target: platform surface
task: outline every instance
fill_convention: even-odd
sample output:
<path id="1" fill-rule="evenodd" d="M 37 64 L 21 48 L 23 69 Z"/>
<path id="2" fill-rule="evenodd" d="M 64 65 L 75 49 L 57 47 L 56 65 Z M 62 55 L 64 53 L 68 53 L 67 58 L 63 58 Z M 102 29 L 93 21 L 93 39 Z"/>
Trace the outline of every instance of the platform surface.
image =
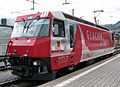
<path id="1" fill-rule="evenodd" d="M 10 82 L 13 81 L 19 77 L 16 76 L 11 74 L 11 70 L 6 70 L 8 71 L 0 71 L 0 85 L 4 83 Z"/>
<path id="2" fill-rule="evenodd" d="M 38 87 L 120 87 L 120 54 L 117 55 L 111 58 L 107 59 L 101 62 L 103 63 L 99 64 L 96 64 L 86 68 L 82 70 L 77 71 L 68 75 L 62 77 L 58 79 L 52 81 Z"/>

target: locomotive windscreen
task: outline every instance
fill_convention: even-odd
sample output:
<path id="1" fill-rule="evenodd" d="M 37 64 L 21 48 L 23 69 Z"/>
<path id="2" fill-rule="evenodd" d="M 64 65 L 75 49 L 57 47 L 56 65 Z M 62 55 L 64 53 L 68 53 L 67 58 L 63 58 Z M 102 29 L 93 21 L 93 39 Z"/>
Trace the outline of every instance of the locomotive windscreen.
<path id="1" fill-rule="evenodd" d="M 50 24 L 50 19 L 46 18 L 48 19 L 39 19 L 33 20 L 23 21 L 25 20 L 17 22 L 16 22 L 14 26 L 13 32 L 11 36 L 11 38 L 15 38 L 26 37 L 48 37 L 49 36 Z"/>

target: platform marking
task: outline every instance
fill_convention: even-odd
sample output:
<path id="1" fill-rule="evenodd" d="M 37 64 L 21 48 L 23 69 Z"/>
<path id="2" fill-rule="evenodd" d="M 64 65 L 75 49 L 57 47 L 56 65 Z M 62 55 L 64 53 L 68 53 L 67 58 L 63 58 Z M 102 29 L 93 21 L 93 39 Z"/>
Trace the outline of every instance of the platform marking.
<path id="1" fill-rule="evenodd" d="M 87 74 L 100 67 L 116 59 L 120 57 L 120 54 L 118 55 L 112 59 L 105 62 L 97 66 L 93 67 L 93 68 L 86 71 L 71 78 L 58 84 L 52 87 L 61 87 L 79 78 L 82 76 L 83 76 Z"/>

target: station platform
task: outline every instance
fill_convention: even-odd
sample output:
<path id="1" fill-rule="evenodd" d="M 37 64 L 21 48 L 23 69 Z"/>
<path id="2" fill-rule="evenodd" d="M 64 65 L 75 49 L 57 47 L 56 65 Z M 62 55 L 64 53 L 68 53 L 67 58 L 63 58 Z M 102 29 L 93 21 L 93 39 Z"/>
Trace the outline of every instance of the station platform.
<path id="1" fill-rule="evenodd" d="M 10 82 L 17 80 L 18 77 L 14 75 L 11 74 L 11 70 L 6 70 L 8 71 L 0 71 L 0 85 L 4 84 Z M 0 87 L 1 87 L 2 86 L 0 86 Z"/>
<path id="2" fill-rule="evenodd" d="M 120 87 L 120 54 L 118 54 L 113 57 L 111 57 L 100 62 L 94 64 L 85 68 L 84 68 L 72 73 L 57 79 L 49 82 L 38 87 Z"/>

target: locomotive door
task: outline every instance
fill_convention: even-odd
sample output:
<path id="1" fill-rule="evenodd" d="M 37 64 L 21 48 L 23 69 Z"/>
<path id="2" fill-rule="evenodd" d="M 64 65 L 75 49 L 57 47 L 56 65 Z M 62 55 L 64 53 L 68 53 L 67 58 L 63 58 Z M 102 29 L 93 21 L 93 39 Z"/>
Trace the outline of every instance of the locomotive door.
<path id="1" fill-rule="evenodd" d="M 69 23 L 69 46 L 70 48 L 69 49 L 71 50 L 70 55 L 70 62 L 69 60 L 70 64 L 75 65 L 79 63 L 80 61 L 80 57 L 81 53 L 80 55 L 81 50 L 80 52 L 81 48 L 81 39 L 80 30 L 76 25 L 75 23 Z"/>
<path id="2" fill-rule="evenodd" d="M 65 43 L 66 39 L 65 36 L 65 32 L 64 21 L 56 19 L 54 19 L 53 22 L 53 27 L 52 32 L 53 30 L 52 35 L 51 44 L 52 42 L 51 48 L 52 52 L 52 56 L 61 56 L 65 54 Z"/>
<path id="3" fill-rule="evenodd" d="M 80 29 L 81 29 L 79 25 L 77 24 L 70 24 L 69 26 L 69 30 L 70 38 L 69 36 L 70 42 L 70 47 L 71 51 L 70 58 L 71 63 L 75 64 L 74 65 L 79 63 L 81 58 L 82 52 L 82 47 L 81 34 Z"/>
<path id="4" fill-rule="evenodd" d="M 80 28 L 77 26 L 79 25 L 77 25 L 73 22 L 68 22 L 67 20 L 66 26 L 67 24 L 66 29 L 66 33 L 65 31 L 66 36 L 66 40 L 67 44 L 66 49 L 65 48 L 67 55 L 68 53 L 69 59 L 69 65 L 75 65 L 79 63 L 81 58 L 82 50 L 82 46 L 81 37 Z M 70 68 L 71 70 L 71 67 Z"/>

